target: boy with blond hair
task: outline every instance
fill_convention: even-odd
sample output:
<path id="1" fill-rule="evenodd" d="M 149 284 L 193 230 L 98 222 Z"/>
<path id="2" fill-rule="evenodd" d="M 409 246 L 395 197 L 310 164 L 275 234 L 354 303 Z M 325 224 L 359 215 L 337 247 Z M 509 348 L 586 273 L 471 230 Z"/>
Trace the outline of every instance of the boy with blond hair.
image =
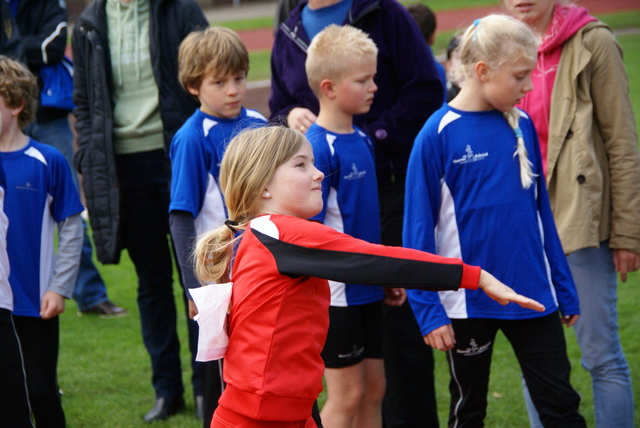
<path id="1" fill-rule="evenodd" d="M 368 113 L 377 88 L 374 78 L 376 73 L 378 49 L 375 44 L 363 31 L 350 26 L 330 25 L 315 36 L 309 48 L 305 66 L 310 87 L 319 100 L 320 110 L 316 121 L 305 135 L 312 144 L 316 167 L 326 175 L 323 184 L 323 210 L 313 218 L 340 231 L 372 243 L 380 243 L 380 223 L 373 146 L 369 137 L 353 123 L 353 115 Z M 330 324 L 328 336 L 322 354 L 325 364 L 327 400 L 320 414 L 325 428 L 340 427 L 381 427 L 381 404 L 385 389 L 382 347 L 382 306 L 385 295 L 383 288 L 362 285 L 330 282 L 331 291 Z M 402 289 L 390 289 L 388 304 L 400 304 L 405 297 Z"/>
<path id="2" fill-rule="evenodd" d="M 186 287 L 193 288 L 201 286 L 193 271 L 193 265 L 190 257 L 195 239 L 199 235 L 223 224 L 226 218 L 223 197 L 218 184 L 219 168 L 226 146 L 235 135 L 245 128 L 263 126 L 268 122 L 259 112 L 244 108 L 243 104 L 246 93 L 246 78 L 249 68 L 249 58 L 247 50 L 237 33 L 225 27 L 211 27 L 201 31 L 193 32 L 182 41 L 179 51 L 179 79 L 183 88 L 200 102 L 200 106 L 178 131 L 174 137 L 170 149 L 172 168 L 170 215 L 171 232 L 175 243 L 183 281 Z M 209 427 L 218 399 L 224 388 L 221 376 L 222 370 L 222 360 L 203 363 L 203 411 L 204 427 Z M 188 304 L 190 319 L 197 314 L 197 308 L 189 297 Z M 196 343 L 190 343 L 195 365 L 195 353 Z M 194 321 L 190 321 L 192 328 L 198 328 Z"/>
<path id="3" fill-rule="evenodd" d="M 35 119 L 39 91 L 36 78 L 23 64 L 0 55 L 0 162 L 5 173 L 6 183 L 4 199 L 4 210 L 8 219 L 6 241 L 10 272 L 8 278 L 14 302 L 4 301 L 2 307 L 13 307 L 13 320 L 22 351 L 29 398 L 36 426 L 64 427 L 65 419 L 57 383 L 57 363 L 59 347 L 59 315 L 66 309 L 64 300 L 71 297 L 79 265 L 83 230 L 80 214 L 83 208 L 68 165 L 64 157 L 57 149 L 37 142 L 25 135 L 23 129 Z M 57 227 L 58 232 L 57 247 L 54 243 L 54 231 Z M 0 300 L 6 299 L 7 295 L 0 295 Z"/>

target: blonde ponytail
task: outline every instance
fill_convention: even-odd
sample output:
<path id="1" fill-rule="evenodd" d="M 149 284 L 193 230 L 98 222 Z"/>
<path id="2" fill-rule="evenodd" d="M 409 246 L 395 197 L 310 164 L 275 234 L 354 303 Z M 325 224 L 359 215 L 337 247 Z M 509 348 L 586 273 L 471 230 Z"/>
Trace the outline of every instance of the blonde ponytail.
<path id="1" fill-rule="evenodd" d="M 503 114 L 510 126 L 514 131 L 517 141 L 516 150 L 512 156 L 518 156 L 520 167 L 520 176 L 523 189 L 528 189 L 533 183 L 533 178 L 538 175 L 533 173 L 532 168 L 533 164 L 528 158 L 528 153 L 525 144 L 522 132 L 519 126 L 519 122 L 520 114 L 518 108 L 514 108 L 507 112 L 503 112 Z"/>

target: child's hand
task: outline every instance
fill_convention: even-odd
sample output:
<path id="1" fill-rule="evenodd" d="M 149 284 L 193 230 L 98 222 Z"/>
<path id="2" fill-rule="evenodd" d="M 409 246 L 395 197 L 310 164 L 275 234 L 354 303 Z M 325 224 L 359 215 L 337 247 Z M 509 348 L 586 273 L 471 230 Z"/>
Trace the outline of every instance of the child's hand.
<path id="1" fill-rule="evenodd" d="M 188 315 L 190 319 L 192 319 L 198 314 L 198 310 L 193 300 L 189 299 L 188 300 Z"/>
<path id="2" fill-rule="evenodd" d="M 565 315 L 561 317 L 561 321 L 567 328 L 571 327 L 575 324 L 579 317 L 579 315 Z"/>
<path id="3" fill-rule="evenodd" d="M 454 331 L 451 324 L 446 324 L 446 325 L 439 327 L 427 334 L 424 338 L 425 343 L 435 349 L 442 351 L 446 351 L 453 348 L 456 342 L 455 337 Z"/>
<path id="4" fill-rule="evenodd" d="M 304 134 L 308 129 L 317 119 L 316 115 L 308 109 L 300 107 L 294 107 L 289 113 L 287 117 L 287 123 L 290 129 L 298 131 Z"/>
<path id="5" fill-rule="evenodd" d="M 52 291 L 46 291 L 42 299 L 41 303 L 41 307 L 40 316 L 44 319 L 50 319 L 64 312 L 65 308 L 64 297 L 61 295 Z"/>
<path id="6" fill-rule="evenodd" d="M 536 301 L 518 294 L 512 289 L 498 280 L 492 275 L 484 270 L 482 270 L 480 278 L 479 287 L 491 298 L 504 306 L 510 302 L 516 303 L 523 307 L 541 312 L 545 309 L 543 305 Z"/>
<path id="7" fill-rule="evenodd" d="M 384 287 L 385 296 L 384 303 L 390 306 L 397 307 L 402 306 L 406 300 L 406 292 L 404 288 L 400 288 Z"/>

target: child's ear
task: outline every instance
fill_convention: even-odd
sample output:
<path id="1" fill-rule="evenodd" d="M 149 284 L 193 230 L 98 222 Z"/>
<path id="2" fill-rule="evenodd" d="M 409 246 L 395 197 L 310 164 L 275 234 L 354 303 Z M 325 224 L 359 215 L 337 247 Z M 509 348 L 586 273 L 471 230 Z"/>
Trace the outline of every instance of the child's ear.
<path id="1" fill-rule="evenodd" d="M 490 68 L 487 63 L 483 61 L 480 61 L 475 65 L 474 70 L 476 76 L 480 82 L 484 83 L 488 81 L 490 76 Z"/>
<path id="2" fill-rule="evenodd" d="M 335 85 L 333 81 L 329 79 L 325 79 L 321 81 L 320 86 L 321 91 L 322 95 L 326 98 L 331 99 L 335 97 Z"/>
<path id="3" fill-rule="evenodd" d="M 195 88 L 191 86 L 187 86 L 188 92 L 193 96 L 198 97 L 199 95 L 199 88 Z"/>

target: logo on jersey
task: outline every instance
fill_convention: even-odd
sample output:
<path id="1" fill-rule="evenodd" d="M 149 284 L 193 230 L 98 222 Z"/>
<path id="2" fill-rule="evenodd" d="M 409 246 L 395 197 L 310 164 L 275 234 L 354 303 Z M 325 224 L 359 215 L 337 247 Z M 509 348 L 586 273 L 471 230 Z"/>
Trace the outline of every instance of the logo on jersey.
<path id="1" fill-rule="evenodd" d="M 355 164 L 356 163 L 352 163 L 351 171 L 349 174 L 342 176 L 346 180 L 357 180 L 362 178 L 366 175 L 366 171 L 360 171 Z"/>
<path id="2" fill-rule="evenodd" d="M 27 182 L 23 185 L 17 184 L 16 187 L 16 189 L 20 190 L 33 191 L 37 192 L 38 190 L 37 188 L 32 186 L 31 182 Z"/>
<path id="3" fill-rule="evenodd" d="M 453 164 L 465 164 L 480 161 L 484 159 L 489 156 L 488 152 L 480 153 L 474 153 L 470 145 L 467 145 L 465 151 L 466 153 L 462 157 L 453 160 Z"/>

